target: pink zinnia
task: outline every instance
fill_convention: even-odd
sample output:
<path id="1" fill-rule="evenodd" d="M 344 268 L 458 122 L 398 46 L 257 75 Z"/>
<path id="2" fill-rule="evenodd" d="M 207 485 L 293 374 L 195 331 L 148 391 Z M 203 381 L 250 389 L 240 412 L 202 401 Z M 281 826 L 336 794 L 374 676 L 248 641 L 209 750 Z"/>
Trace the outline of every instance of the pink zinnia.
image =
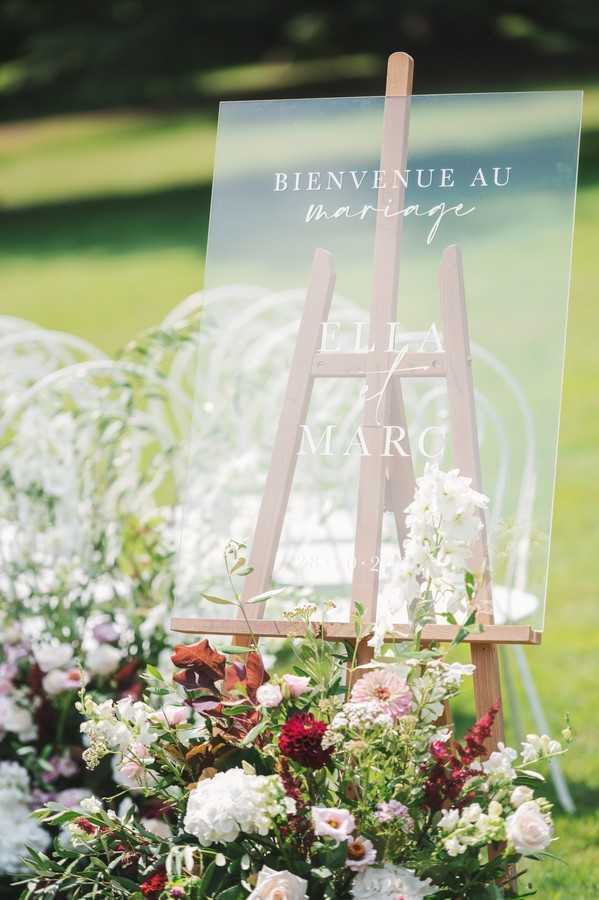
<path id="1" fill-rule="evenodd" d="M 410 712 L 412 698 L 411 691 L 403 678 L 398 672 L 388 668 L 383 668 L 370 671 L 358 680 L 353 687 L 350 700 L 354 703 L 375 702 L 379 703 L 382 711 L 389 714 L 395 721 Z"/>

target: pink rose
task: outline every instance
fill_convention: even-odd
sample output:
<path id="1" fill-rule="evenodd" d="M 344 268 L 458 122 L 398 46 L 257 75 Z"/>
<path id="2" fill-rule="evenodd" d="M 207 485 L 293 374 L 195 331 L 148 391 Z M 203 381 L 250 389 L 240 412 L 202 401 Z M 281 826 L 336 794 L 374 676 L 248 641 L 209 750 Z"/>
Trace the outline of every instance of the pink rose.
<path id="1" fill-rule="evenodd" d="M 284 674 L 283 680 L 289 691 L 291 697 L 297 698 L 309 690 L 310 679 L 307 677 L 289 674 Z"/>
<path id="2" fill-rule="evenodd" d="M 190 708 L 186 706 L 172 705 L 167 704 L 162 708 L 161 712 L 169 726 L 176 726 L 185 723 L 189 716 Z"/>
<path id="3" fill-rule="evenodd" d="M 266 683 L 257 688 L 256 697 L 259 705 L 264 707 L 271 708 L 279 706 L 282 701 L 283 697 L 281 690 L 279 686 L 271 683 Z"/>

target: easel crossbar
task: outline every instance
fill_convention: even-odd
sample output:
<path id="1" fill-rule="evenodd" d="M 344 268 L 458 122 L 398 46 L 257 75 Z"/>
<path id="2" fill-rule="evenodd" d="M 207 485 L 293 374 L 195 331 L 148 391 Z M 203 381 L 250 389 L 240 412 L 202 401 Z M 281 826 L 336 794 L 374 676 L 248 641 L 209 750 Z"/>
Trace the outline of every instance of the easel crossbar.
<path id="1" fill-rule="evenodd" d="M 311 373 L 315 377 L 365 377 L 369 374 L 368 363 L 368 352 L 340 352 L 328 351 L 315 354 Z M 447 373 L 445 352 L 407 352 L 402 356 L 398 367 L 390 373 L 395 376 L 410 377 L 446 377 Z M 396 353 L 392 351 L 388 354 L 391 361 L 395 358 Z"/>
<path id="2" fill-rule="evenodd" d="M 171 623 L 171 628 L 177 632 L 192 634 L 206 634 L 219 635 L 230 634 L 232 627 L 236 635 L 277 638 L 300 637 L 306 633 L 308 627 L 312 627 L 325 639 L 331 641 L 355 640 L 355 627 L 353 623 L 327 623 L 308 626 L 303 622 L 281 619 L 277 620 L 253 619 L 247 621 L 240 619 L 232 620 L 219 618 L 195 618 L 175 617 Z M 464 643 L 481 644 L 521 644 L 536 645 L 541 642 L 541 633 L 528 626 L 512 625 L 491 625 L 482 626 L 482 630 L 470 632 L 464 639 Z M 422 639 L 428 642 L 450 643 L 457 637 L 459 627 L 451 625 L 428 625 L 423 628 Z M 394 629 L 393 640 L 402 641 L 411 639 L 414 634 L 413 627 L 409 625 L 397 625 Z"/>

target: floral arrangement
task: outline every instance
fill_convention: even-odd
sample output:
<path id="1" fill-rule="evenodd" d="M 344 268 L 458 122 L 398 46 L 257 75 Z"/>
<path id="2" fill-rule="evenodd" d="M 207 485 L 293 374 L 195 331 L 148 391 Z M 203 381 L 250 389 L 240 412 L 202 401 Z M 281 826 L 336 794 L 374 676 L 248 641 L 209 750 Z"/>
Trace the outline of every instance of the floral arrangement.
<path id="1" fill-rule="evenodd" d="M 38 355 L 33 351 L 14 360 L 15 379 L 3 401 L 0 436 L 0 845 L 0 877 L 21 873 L 27 849 L 49 847 L 52 831 L 37 824 L 30 811 L 50 800 L 74 808 L 93 792 L 110 794 L 118 789 L 119 777 L 107 762 L 92 774 L 82 761 L 84 747 L 76 704 L 83 686 L 99 699 L 140 698 L 146 665 L 167 666 L 173 642 L 167 624 L 174 594 L 175 502 L 172 480 L 179 468 L 176 434 L 168 429 L 168 391 L 164 360 L 186 344 L 193 330 L 188 322 L 180 331 L 160 329 L 132 344 L 117 361 L 95 360 L 53 372 L 35 370 Z M 53 333 L 47 333 L 42 346 L 52 345 Z"/>
<path id="2" fill-rule="evenodd" d="M 474 667 L 450 660 L 440 647 L 420 644 L 421 623 L 433 614 L 434 593 L 452 583 L 461 596 L 472 597 L 473 577 L 463 567 L 466 546 L 476 537 L 480 498 L 459 475 L 431 470 L 420 481 L 410 516 L 410 540 L 420 541 L 419 573 L 408 589 L 414 596 L 415 640 L 383 645 L 389 622 L 373 639 L 378 648 L 371 665 L 357 666 L 357 647 L 368 632 L 358 606 L 355 641 L 333 645 L 324 640 L 317 605 L 308 602 L 288 615 L 305 623 L 305 636 L 291 641 L 295 661 L 284 671 L 268 673 L 257 647 L 213 646 L 205 639 L 174 648 L 174 678 L 148 666 L 148 690 L 142 698 L 103 699 L 85 688 L 79 702 L 86 748 L 82 757 L 93 773 L 110 757 L 117 777 L 143 799 L 143 811 L 122 793 L 83 799 L 76 810 L 52 801 L 36 814 L 39 822 L 62 830 L 50 854 L 32 847 L 22 898 L 42 897 L 219 900 L 395 900 L 517 897 L 513 867 L 525 858 L 542 859 L 554 839 L 550 802 L 534 792 L 543 779 L 536 766 L 563 749 L 547 736 L 529 735 L 519 751 L 502 745 L 489 754 L 488 741 L 498 708 L 494 705 L 460 740 L 442 719 L 445 704 L 457 696 Z M 217 602 L 241 606 L 234 576 L 247 570 L 243 545 L 231 541 L 225 553 L 233 596 L 213 598 Z M 467 614 L 456 640 L 469 630 L 471 615 Z"/>

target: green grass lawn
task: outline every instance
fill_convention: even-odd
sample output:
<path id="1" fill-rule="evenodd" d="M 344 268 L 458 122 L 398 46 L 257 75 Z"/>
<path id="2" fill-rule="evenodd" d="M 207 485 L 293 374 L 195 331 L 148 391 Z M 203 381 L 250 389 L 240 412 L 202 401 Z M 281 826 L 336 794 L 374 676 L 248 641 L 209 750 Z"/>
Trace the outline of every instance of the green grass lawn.
<path id="1" fill-rule="evenodd" d="M 140 329 L 155 323 L 176 303 L 201 286 L 206 237 L 215 121 L 205 114 L 154 115 L 123 113 L 73 116 L 0 126 L 0 311 L 81 334 L 112 352 Z M 597 465 L 599 458 L 599 306 L 596 287 L 599 229 L 599 87 L 586 94 L 581 176 L 574 251 L 574 271 L 547 622 L 543 645 L 527 653 L 554 732 L 561 730 L 564 713 L 569 712 L 579 738 L 563 765 L 580 812 L 573 818 L 556 813 L 560 840 L 554 849 L 568 864 L 549 863 L 532 872 L 542 900 L 584 900 L 599 897 L 599 627 L 599 494 Z"/>

